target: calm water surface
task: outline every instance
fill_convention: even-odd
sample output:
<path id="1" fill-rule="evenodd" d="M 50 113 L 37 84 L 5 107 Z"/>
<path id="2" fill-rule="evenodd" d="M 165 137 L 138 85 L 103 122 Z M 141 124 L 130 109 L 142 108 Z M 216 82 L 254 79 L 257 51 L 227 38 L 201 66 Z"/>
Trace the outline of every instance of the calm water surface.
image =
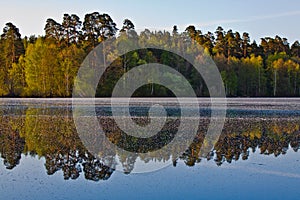
<path id="1" fill-rule="evenodd" d="M 228 99 L 227 118 L 221 135 L 209 154 L 201 155 L 199 152 L 204 140 L 206 130 L 209 123 L 210 112 L 208 99 L 200 99 L 200 107 L 201 121 L 198 132 L 191 145 L 182 155 L 178 155 L 171 151 L 164 155 L 154 153 L 143 157 L 137 155 L 129 157 L 124 156 L 116 151 L 102 153 L 100 157 L 94 157 L 83 144 L 77 133 L 72 114 L 72 101 L 65 99 L 0 99 L 0 199 L 135 199 L 139 198 L 148 199 L 298 199 L 300 192 L 300 155 L 298 151 L 300 143 L 300 99 L 248 99 Z M 176 131 L 177 118 L 180 114 L 180 109 L 175 101 L 171 99 L 156 99 L 152 100 L 138 99 L 130 106 L 130 112 L 136 123 L 141 125 L 149 123 L 147 116 L 149 105 L 158 101 L 165 106 L 169 117 L 175 120 L 172 125 L 164 127 L 169 133 L 163 138 L 156 138 L 149 140 L 153 147 L 159 148 L 163 141 L 171 140 Z M 117 145 L 131 144 L 123 147 L 132 150 L 143 152 L 144 148 L 141 142 L 123 136 L 112 118 L 108 100 L 97 100 L 95 109 L 99 121 L 110 141 Z M 154 172 L 137 174 L 132 172 L 138 163 L 171 161 L 172 165 Z M 113 163 L 117 159 L 122 170 L 118 171 L 104 164 L 107 159 Z M 192 103 L 187 101 L 185 109 L 193 109 Z M 81 106 L 88 108 L 88 103 Z"/>

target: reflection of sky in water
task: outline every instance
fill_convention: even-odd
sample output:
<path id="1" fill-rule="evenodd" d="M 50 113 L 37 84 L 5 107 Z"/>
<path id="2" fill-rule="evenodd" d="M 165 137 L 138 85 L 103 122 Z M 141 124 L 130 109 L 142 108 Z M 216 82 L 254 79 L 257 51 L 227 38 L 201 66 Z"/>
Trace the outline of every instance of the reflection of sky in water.
<path id="1" fill-rule="evenodd" d="M 84 180 L 83 174 L 76 180 L 64 181 L 61 170 L 53 175 L 48 176 L 44 168 L 45 160 L 23 155 L 19 165 L 12 170 L 6 170 L 3 165 L 3 159 L 0 160 L 1 166 L 1 175 L 0 186 L 1 199 L 117 199 L 135 199 L 139 198 L 148 199 L 168 198 L 177 199 L 197 199 L 201 198 L 208 199 L 287 199 L 296 199 L 300 194 L 298 187 L 300 183 L 300 174 L 299 165 L 300 155 L 290 149 L 286 155 L 282 155 L 276 158 L 272 155 L 268 156 L 257 153 L 252 153 L 248 160 L 244 160 L 234 161 L 230 164 L 225 163 L 218 168 L 213 160 L 209 161 L 203 161 L 199 164 L 191 168 L 179 163 L 176 168 L 171 166 L 155 172 L 143 174 L 132 174 L 126 175 L 122 173 L 115 171 L 109 180 L 96 182 Z"/>

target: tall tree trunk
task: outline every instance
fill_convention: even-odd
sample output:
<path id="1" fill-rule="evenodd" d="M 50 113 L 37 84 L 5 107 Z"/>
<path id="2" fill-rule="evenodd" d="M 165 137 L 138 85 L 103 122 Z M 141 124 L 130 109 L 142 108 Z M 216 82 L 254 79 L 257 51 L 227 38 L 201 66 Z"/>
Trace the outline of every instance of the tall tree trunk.
<path id="1" fill-rule="evenodd" d="M 297 80 L 297 73 L 294 73 L 294 93 L 293 91 L 294 95 L 295 96 L 296 96 L 296 92 Z"/>
<path id="2" fill-rule="evenodd" d="M 261 87 L 261 74 L 260 76 L 261 72 L 260 67 L 259 68 L 259 73 L 258 77 L 259 75 L 258 80 L 258 95 L 262 94 L 261 93 L 260 89 Z"/>
<path id="3" fill-rule="evenodd" d="M 274 75 L 274 83 L 273 96 L 276 96 L 276 92 L 277 82 L 277 70 L 275 70 Z"/>

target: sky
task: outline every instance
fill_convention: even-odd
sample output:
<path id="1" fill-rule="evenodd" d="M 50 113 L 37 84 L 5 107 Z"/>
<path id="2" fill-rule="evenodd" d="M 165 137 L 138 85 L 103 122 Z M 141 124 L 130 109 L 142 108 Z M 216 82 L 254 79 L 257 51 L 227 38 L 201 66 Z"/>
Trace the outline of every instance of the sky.
<path id="1" fill-rule="evenodd" d="M 299 24 L 300 18 L 300 0 L 254 0 L 250 1 L 232 0 L 216 0 L 212 1 L 202 0 L 153 0 L 149 1 L 143 0 L 83 0 L 64 1 L 62 0 L 45 0 L 41 1 L 37 0 L 0 0 L 0 33 L 7 22 L 11 22 L 19 28 L 22 36 L 39 35 L 44 35 L 44 28 L 46 19 L 51 18 L 61 23 L 63 13 L 76 14 L 83 20 L 85 14 L 96 11 L 109 14 L 120 28 L 124 19 L 128 18 L 134 23 L 137 31 L 141 31 L 147 28 L 151 30 L 164 30 L 171 31 L 173 26 L 177 25 L 181 33 L 188 25 L 192 25 L 204 32 L 210 31 L 214 33 L 218 26 L 222 26 L 226 31 L 230 29 L 234 31 L 250 33 L 251 39 L 260 42 L 260 38 L 268 36 L 273 37 L 277 35 L 287 38 L 290 43 L 300 39 L 300 28 Z"/>

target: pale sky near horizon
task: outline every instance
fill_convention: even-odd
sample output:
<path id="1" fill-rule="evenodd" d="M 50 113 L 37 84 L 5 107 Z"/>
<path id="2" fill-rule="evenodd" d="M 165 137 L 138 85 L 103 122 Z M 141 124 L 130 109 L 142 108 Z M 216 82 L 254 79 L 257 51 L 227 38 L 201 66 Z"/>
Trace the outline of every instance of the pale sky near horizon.
<path id="1" fill-rule="evenodd" d="M 83 22 L 85 14 L 96 11 L 109 14 L 120 28 L 124 19 L 128 17 L 135 25 L 138 32 L 147 28 L 151 30 L 164 30 L 171 31 L 174 24 L 177 25 L 181 33 L 188 25 L 193 25 L 204 32 L 210 31 L 214 33 L 218 25 L 222 26 L 225 30 L 232 29 L 233 31 L 246 32 L 250 33 L 250 37 L 260 42 L 261 37 L 269 36 L 273 37 L 277 35 L 288 38 L 289 42 L 292 43 L 296 40 L 300 40 L 300 28 L 299 24 L 300 14 L 300 1 L 296 0 L 253 0 L 249 2 L 238 0 L 229 0 L 225 1 L 217 0 L 213 1 L 173 0 L 153 0 L 149 1 L 137 0 L 120 1 L 106 0 L 88 0 L 84 1 L 80 0 L 67 1 L 57 0 L 43 0 L 45 1 L 31 0 L 24 1 L 18 0 L 0 0 L 0 33 L 7 22 L 13 22 L 20 30 L 22 36 L 39 35 L 44 35 L 44 27 L 47 18 L 52 18 L 60 23 L 64 13 L 73 14 L 77 14 Z"/>

